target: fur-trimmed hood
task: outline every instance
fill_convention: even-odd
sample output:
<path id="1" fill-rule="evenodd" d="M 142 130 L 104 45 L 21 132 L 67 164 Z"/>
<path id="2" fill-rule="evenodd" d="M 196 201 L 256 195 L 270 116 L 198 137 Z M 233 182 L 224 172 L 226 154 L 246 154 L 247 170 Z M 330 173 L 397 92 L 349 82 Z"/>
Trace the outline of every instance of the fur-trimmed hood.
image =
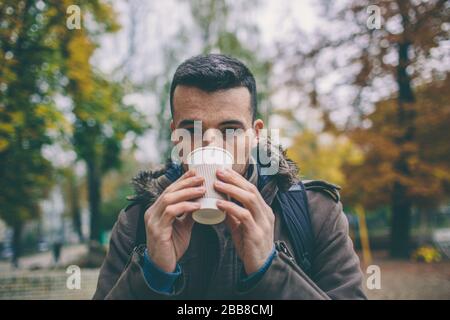
<path id="1" fill-rule="evenodd" d="M 131 182 L 135 192 L 133 196 L 128 197 L 128 200 L 136 202 L 152 203 L 168 185 L 182 175 L 183 171 L 181 165 L 175 163 L 169 158 L 166 162 L 166 164 L 154 170 L 145 170 L 141 171 L 133 178 Z M 271 147 L 268 153 L 272 161 L 279 161 L 279 165 L 277 173 L 271 176 L 265 176 L 266 181 L 273 181 L 279 189 L 284 191 L 289 189 L 291 185 L 296 184 L 299 180 L 299 170 L 297 166 L 292 160 L 287 157 L 286 152 L 281 146 L 275 147 L 269 142 L 266 144 Z"/>

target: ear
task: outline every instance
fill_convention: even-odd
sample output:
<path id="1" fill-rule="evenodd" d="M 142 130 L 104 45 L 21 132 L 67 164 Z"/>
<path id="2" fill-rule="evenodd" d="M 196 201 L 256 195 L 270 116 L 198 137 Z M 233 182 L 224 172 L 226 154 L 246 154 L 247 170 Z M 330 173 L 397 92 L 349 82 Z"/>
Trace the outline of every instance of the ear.
<path id="1" fill-rule="evenodd" d="M 261 133 L 261 131 L 264 127 L 264 123 L 263 120 L 259 119 L 258 119 L 254 121 L 253 125 L 253 129 L 255 133 L 256 139 L 258 141 L 259 141 Z"/>
<path id="2" fill-rule="evenodd" d="M 175 125 L 173 120 L 173 118 L 170 122 L 171 138 L 170 138 L 172 145 L 176 145 L 177 144 L 173 141 L 172 140 L 172 136 L 174 132 L 175 128 L 176 130 Z"/>

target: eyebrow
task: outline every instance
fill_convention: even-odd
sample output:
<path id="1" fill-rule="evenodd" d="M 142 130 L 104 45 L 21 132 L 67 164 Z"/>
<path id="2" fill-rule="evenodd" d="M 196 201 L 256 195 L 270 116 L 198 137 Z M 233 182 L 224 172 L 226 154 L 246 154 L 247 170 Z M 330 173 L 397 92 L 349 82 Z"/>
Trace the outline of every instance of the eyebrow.
<path id="1" fill-rule="evenodd" d="M 230 125 L 234 125 L 238 126 L 245 127 L 243 123 L 239 120 L 231 119 L 230 120 L 226 120 L 221 122 L 219 125 L 219 126 Z M 198 121 L 200 120 L 190 119 L 185 119 L 179 122 L 178 127 L 186 126 L 195 124 L 194 123 L 194 121 Z"/>
<path id="2" fill-rule="evenodd" d="M 238 126 L 245 127 L 243 123 L 243 122 L 239 121 L 241 120 L 237 120 L 231 119 L 233 120 L 226 120 L 222 122 L 219 124 L 220 126 L 229 125 L 234 125 Z"/>
<path id="3" fill-rule="evenodd" d="M 190 119 L 185 119 L 181 121 L 178 125 L 178 127 L 190 125 L 193 125 L 195 120 L 196 121 L 198 120 Z"/>

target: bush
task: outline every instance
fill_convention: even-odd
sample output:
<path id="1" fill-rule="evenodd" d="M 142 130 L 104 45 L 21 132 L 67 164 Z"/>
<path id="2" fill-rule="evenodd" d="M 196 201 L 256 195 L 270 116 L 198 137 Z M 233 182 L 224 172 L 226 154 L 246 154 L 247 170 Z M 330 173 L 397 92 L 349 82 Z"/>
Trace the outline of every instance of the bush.
<path id="1" fill-rule="evenodd" d="M 422 261 L 428 263 L 437 262 L 441 261 L 442 257 L 439 251 L 434 247 L 430 245 L 426 245 L 420 247 L 414 251 L 412 255 L 412 259 L 416 261 Z"/>

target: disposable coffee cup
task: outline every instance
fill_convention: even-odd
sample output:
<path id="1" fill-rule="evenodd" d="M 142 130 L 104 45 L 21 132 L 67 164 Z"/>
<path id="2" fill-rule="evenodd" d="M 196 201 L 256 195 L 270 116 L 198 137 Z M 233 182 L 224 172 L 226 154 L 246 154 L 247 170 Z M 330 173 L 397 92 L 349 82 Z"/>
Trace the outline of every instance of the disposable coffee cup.
<path id="1" fill-rule="evenodd" d="M 217 147 L 210 146 L 206 147 L 198 148 L 187 154 L 186 161 L 189 169 L 194 169 L 198 175 L 204 177 L 204 185 L 206 189 L 206 193 L 202 197 L 195 200 L 195 201 L 200 203 L 201 207 L 192 213 L 192 217 L 196 222 L 209 225 L 221 223 L 226 217 L 225 213 L 217 208 L 216 201 L 219 199 L 224 200 L 228 199 L 228 197 L 216 191 L 214 187 L 214 184 L 217 179 L 216 172 L 219 169 L 232 168 L 233 160 L 231 153 L 224 149 Z"/>

